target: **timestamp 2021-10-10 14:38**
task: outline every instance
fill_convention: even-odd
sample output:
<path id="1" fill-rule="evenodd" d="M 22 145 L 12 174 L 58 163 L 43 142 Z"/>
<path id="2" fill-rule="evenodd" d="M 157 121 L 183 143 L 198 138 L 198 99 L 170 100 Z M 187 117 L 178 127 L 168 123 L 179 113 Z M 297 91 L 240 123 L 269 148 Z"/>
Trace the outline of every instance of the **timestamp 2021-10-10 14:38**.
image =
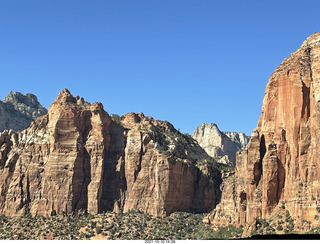
<path id="1" fill-rule="evenodd" d="M 174 240 L 145 240 L 145 243 L 148 244 L 173 244 L 177 242 Z"/>

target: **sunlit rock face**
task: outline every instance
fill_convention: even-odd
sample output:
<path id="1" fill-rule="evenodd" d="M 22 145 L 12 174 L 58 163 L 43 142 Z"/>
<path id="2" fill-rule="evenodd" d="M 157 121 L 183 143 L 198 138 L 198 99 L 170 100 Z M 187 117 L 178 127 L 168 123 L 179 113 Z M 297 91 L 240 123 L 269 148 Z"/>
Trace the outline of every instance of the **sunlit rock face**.
<path id="1" fill-rule="evenodd" d="M 73 97 L 68 90 L 64 88 L 49 108 L 48 113 L 31 123 L 30 127 L 20 132 L 4 131 L 0 135 L 0 214 L 11 216 L 17 216 L 29 210 L 33 215 L 50 215 L 52 211 L 69 213 L 81 210 L 85 210 L 93 214 L 108 210 L 115 211 L 127 211 L 131 209 L 137 209 L 158 216 L 164 216 L 176 211 L 189 211 L 208 212 L 214 208 L 219 191 L 215 179 L 221 180 L 220 171 L 209 172 L 200 170 L 196 165 L 197 160 L 209 157 L 203 149 L 191 138 L 180 133 L 168 122 L 158 121 L 140 114 L 128 113 L 117 121 L 105 112 L 101 103 L 90 104 L 79 97 Z"/>
<path id="2" fill-rule="evenodd" d="M 6 98 L 2 101 L 0 101 L 0 132 L 4 130 L 9 130 L 11 129 L 16 131 L 25 129 L 29 127 L 31 122 L 43 115 L 47 113 L 47 110 L 39 103 L 37 98 L 35 95 L 28 93 L 24 95 L 18 92 L 10 92 Z"/>
<path id="3" fill-rule="evenodd" d="M 282 62 L 271 76 L 267 85 L 263 102 L 262 113 L 256 129 L 253 133 L 249 144 L 246 150 L 241 151 L 237 154 L 236 167 L 236 179 L 234 183 L 237 195 L 234 203 L 236 216 L 232 222 L 238 225 L 249 225 L 254 222 L 256 218 L 270 218 L 275 216 L 279 210 L 284 208 L 289 211 L 295 222 L 294 232 L 303 232 L 320 224 L 317 208 L 320 204 L 320 176 L 319 172 L 320 166 L 319 156 L 320 152 L 320 63 L 320 33 L 315 33 L 308 38 L 299 49 Z M 218 225 L 221 220 L 217 221 L 212 219 L 211 223 Z"/>
<path id="4" fill-rule="evenodd" d="M 197 127 L 192 136 L 199 144 L 210 156 L 215 158 L 222 157 L 227 155 L 232 163 L 235 164 L 237 151 L 245 149 L 251 137 L 245 135 L 244 133 L 232 132 L 224 132 L 220 131 L 217 125 L 213 123 L 204 123 Z"/>

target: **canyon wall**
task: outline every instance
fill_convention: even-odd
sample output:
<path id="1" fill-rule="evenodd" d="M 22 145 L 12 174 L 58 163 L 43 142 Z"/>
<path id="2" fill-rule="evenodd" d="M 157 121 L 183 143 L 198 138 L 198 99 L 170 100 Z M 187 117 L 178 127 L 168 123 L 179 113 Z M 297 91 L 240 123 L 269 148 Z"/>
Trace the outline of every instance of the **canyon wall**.
<path id="1" fill-rule="evenodd" d="M 214 208 L 219 191 L 214 178 L 221 179 L 220 171 L 208 172 L 200 170 L 196 165 L 197 160 L 209 157 L 201 147 L 191 138 L 180 133 L 168 122 L 155 120 L 142 114 L 129 113 L 116 122 L 108 113 L 104 111 L 101 103 L 88 103 L 79 97 L 73 97 L 68 90 L 64 89 L 52 104 L 47 114 L 32 122 L 29 128 L 20 132 L 4 130 L 0 135 L 0 214 L 11 216 L 17 216 L 22 214 L 26 211 L 30 211 L 32 215 L 50 215 L 52 211 L 69 213 L 85 210 L 93 214 L 108 210 L 113 211 L 127 211 L 131 209 L 138 209 L 156 216 L 165 216 L 175 211 L 190 211 L 207 212 Z"/>
<path id="2" fill-rule="evenodd" d="M 319 226 L 320 204 L 320 163 L 319 159 L 320 149 L 320 39 L 320 33 L 314 33 L 304 42 L 300 48 L 283 61 L 271 76 L 267 85 L 263 102 L 262 113 L 256 129 L 253 133 L 249 144 L 246 150 L 238 152 L 236 163 L 236 179 L 234 183 L 237 195 L 234 203 L 236 216 L 232 222 L 237 225 L 250 226 L 258 218 L 273 218 L 284 209 L 288 210 L 295 222 L 294 232 L 301 232 L 306 231 L 312 227 Z M 211 223 L 218 227 L 221 220 L 212 216 Z"/>

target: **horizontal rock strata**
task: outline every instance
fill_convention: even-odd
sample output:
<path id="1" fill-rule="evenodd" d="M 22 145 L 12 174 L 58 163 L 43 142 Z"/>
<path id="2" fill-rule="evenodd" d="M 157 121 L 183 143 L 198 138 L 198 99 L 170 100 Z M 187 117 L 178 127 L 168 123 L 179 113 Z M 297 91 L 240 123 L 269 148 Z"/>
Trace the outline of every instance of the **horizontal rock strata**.
<path id="1" fill-rule="evenodd" d="M 210 211 L 214 207 L 219 190 L 214 178 L 221 178 L 219 171 L 209 172 L 203 172 L 196 165 L 197 160 L 209 157 L 201 147 L 190 137 L 181 134 L 168 122 L 158 121 L 140 114 L 130 113 L 120 118 L 111 117 L 108 113 L 104 111 L 101 103 L 89 104 L 79 97 L 73 97 L 68 90 L 64 89 L 52 104 L 47 114 L 32 122 L 29 128 L 20 132 L 6 131 L 0 134 L 0 214 L 12 216 L 20 215 L 26 211 L 30 211 L 34 215 L 50 215 L 52 211 L 69 213 L 81 210 L 85 210 L 93 214 L 108 210 L 113 211 L 127 211 L 131 209 L 137 209 L 158 216 L 164 216 L 176 211 L 197 211 L 203 212 Z"/>

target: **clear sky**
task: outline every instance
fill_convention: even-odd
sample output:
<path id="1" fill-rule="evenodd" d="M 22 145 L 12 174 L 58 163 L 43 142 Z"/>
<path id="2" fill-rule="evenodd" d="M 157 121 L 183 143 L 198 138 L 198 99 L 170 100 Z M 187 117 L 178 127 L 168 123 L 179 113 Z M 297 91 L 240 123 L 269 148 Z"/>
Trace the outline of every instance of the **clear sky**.
<path id="1" fill-rule="evenodd" d="M 192 133 L 199 124 L 214 122 L 224 131 L 240 131 L 250 134 L 256 126 L 261 113 L 261 108 L 265 87 L 272 72 L 283 60 L 299 47 L 308 36 L 320 30 L 320 1 L 268 0 L 263 1 L 219 0 L 36 0 L 9 0 L 0 2 L 0 97 L 1 101 L 10 91 L 35 94 L 42 105 L 48 108 L 62 88 L 68 88 L 74 96 L 79 95 L 89 102 L 102 101 L 107 112 L 122 115 L 128 112 L 142 112 L 157 119 L 167 120 L 182 132 Z"/>

